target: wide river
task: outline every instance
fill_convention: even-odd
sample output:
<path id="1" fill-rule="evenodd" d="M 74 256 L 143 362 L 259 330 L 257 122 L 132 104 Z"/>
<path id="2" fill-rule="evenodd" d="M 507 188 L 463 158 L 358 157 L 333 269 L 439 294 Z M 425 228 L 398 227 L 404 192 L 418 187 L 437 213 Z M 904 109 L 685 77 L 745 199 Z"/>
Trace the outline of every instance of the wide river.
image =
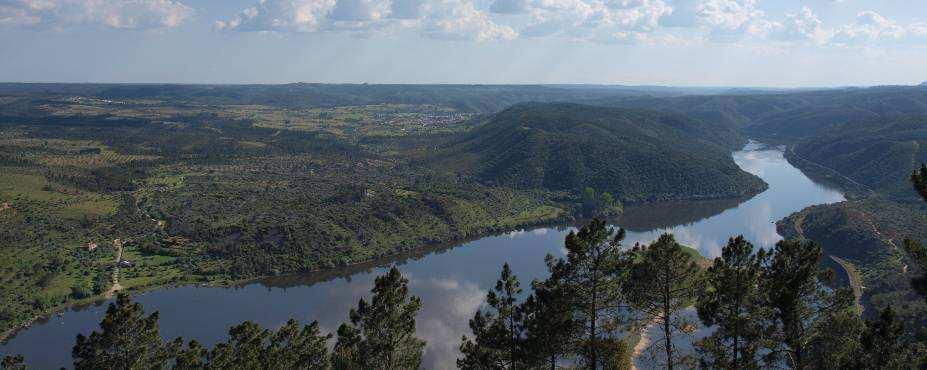
<path id="1" fill-rule="evenodd" d="M 425 369 L 454 368 L 461 336 L 469 333 L 468 321 L 484 301 L 487 290 L 493 286 L 502 264 L 508 262 L 526 288 L 532 279 L 546 277 L 545 255 L 563 256 L 562 242 L 569 228 L 539 228 L 487 237 L 405 260 L 389 262 L 369 269 L 318 276 L 293 277 L 268 280 L 230 288 L 189 286 L 152 291 L 134 297 L 148 312 L 159 311 L 161 334 L 164 338 L 185 337 L 209 345 L 226 338 L 228 327 L 249 319 L 266 327 L 279 327 L 291 316 L 303 322 L 318 320 L 324 331 L 334 331 L 341 322 L 346 321 L 349 309 L 371 290 L 374 277 L 385 272 L 391 264 L 397 265 L 409 280 L 412 293 L 422 298 L 423 305 L 417 320 L 417 335 L 428 342 L 425 355 Z M 742 234 L 757 246 L 769 247 L 781 239 L 775 228 L 775 221 L 811 205 L 844 201 L 842 193 L 813 182 L 785 160 L 781 149 L 751 143 L 732 155 L 741 168 L 760 177 L 770 185 L 767 191 L 749 199 L 681 203 L 629 208 L 617 223 L 628 230 L 627 244 L 651 241 L 664 232 L 672 232 L 681 243 L 695 247 L 706 257 L 716 257 L 729 237 Z M 23 354 L 31 368 L 48 369 L 71 366 L 70 351 L 77 333 L 87 334 L 96 329 L 105 312 L 105 303 L 93 306 L 68 310 L 19 333 L 0 347 L 0 354 Z"/>

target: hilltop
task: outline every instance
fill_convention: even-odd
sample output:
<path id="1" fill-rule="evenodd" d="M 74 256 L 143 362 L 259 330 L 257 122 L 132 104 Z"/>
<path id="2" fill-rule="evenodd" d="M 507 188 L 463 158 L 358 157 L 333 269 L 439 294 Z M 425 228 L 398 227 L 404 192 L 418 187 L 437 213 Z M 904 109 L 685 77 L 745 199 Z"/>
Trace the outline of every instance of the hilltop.
<path id="1" fill-rule="evenodd" d="M 675 114 L 645 110 L 602 107 L 565 103 L 522 103 L 496 114 L 461 138 L 440 149 L 430 161 L 436 167 L 474 177 L 486 185 L 499 185 L 522 189 L 537 189 L 578 194 L 587 188 L 610 193 L 624 202 L 647 202 L 682 199 L 709 199 L 741 196 L 756 193 L 766 187 L 762 180 L 741 170 L 731 158 L 730 151 L 743 144 L 743 140 L 732 128 Z"/>

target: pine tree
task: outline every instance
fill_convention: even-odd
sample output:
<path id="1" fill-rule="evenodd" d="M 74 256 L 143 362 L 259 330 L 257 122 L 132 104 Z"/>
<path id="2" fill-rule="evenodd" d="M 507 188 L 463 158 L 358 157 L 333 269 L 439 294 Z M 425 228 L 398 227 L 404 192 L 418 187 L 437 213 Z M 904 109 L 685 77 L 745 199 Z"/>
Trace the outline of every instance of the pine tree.
<path id="1" fill-rule="evenodd" d="M 369 303 L 364 299 L 360 300 L 356 309 L 352 309 L 350 313 L 351 324 L 342 324 L 339 328 L 333 363 L 337 368 L 360 369 L 415 369 L 420 368 L 425 342 L 415 337 L 415 317 L 421 306 L 420 298 L 413 296 L 409 297 L 408 280 L 402 277 L 398 269 L 393 267 L 387 274 L 376 278 L 375 285 L 372 290 L 373 296 Z"/>
<path id="2" fill-rule="evenodd" d="M 853 309 L 853 295 L 848 289 L 828 289 L 826 285 L 832 285 L 834 275 L 832 270 L 821 271 L 818 267 L 822 254 L 821 250 L 813 241 L 784 240 L 777 243 L 764 266 L 760 289 L 765 294 L 764 303 L 771 311 L 771 320 L 766 330 L 768 337 L 768 352 L 763 359 L 771 365 L 781 364 L 796 370 L 808 369 L 814 367 L 814 355 L 813 350 L 816 339 L 837 342 L 844 340 L 832 336 L 840 333 L 832 332 L 828 323 L 846 319 L 845 312 Z"/>
<path id="3" fill-rule="evenodd" d="M 329 368 L 329 359 L 327 341 L 333 336 L 329 335 L 322 335 L 317 321 L 301 327 L 296 320 L 290 319 L 286 324 L 275 332 L 270 338 L 270 342 L 264 352 L 264 363 L 279 368 L 324 369 Z"/>
<path id="4" fill-rule="evenodd" d="M 620 243 L 625 234 L 623 229 L 615 230 L 607 227 L 604 221 L 594 219 L 577 232 L 569 232 L 564 243 L 568 253 L 565 260 L 550 261 L 549 265 L 551 275 L 561 279 L 570 293 L 570 306 L 573 310 L 573 315 L 581 329 L 577 331 L 576 350 L 580 361 L 592 369 L 600 367 L 608 357 L 606 353 L 615 349 L 607 345 L 605 338 L 613 337 L 621 317 L 621 289 L 623 278 Z"/>
<path id="5" fill-rule="evenodd" d="M 666 368 L 671 370 L 683 360 L 676 352 L 673 342 L 674 337 L 681 331 L 687 331 L 691 325 L 679 313 L 694 303 L 697 296 L 697 281 L 701 272 L 690 254 L 686 253 L 670 234 L 664 234 L 647 247 L 636 246 L 631 252 L 633 264 L 631 270 L 629 284 L 625 284 L 625 290 L 632 308 L 641 312 L 644 320 L 662 328 L 663 341 L 662 346 L 665 353 Z"/>
<path id="6" fill-rule="evenodd" d="M 523 339 L 522 333 L 524 324 L 521 310 L 517 302 L 518 295 L 522 292 L 517 277 L 513 275 L 507 262 L 503 267 L 500 277 L 495 286 L 487 295 L 487 302 L 490 309 L 485 311 L 479 310 L 469 324 L 474 336 L 473 342 L 464 335 L 460 349 L 463 357 L 457 361 L 458 367 L 462 369 L 514 369 L 521 368 L 523 363 L 522 345 Z"/>
<path id="7" fill-rule="evenodd" d="M 911 360 L 912 349 L 905 339 L 903 324 L 898 320 L 892 307 L 888 306 L 880 314 L 878 318 L 867 320 L 865 328 L 860 337 L 860 351 L 854 356 L 855 362 L 853 367 L 859 369 L 900 369 L 914 364 Z"/>
<path id="8" fill-rule="evenodd" d="M 174 356 L 175 359 L 174 370 L 188 370 L 205 369 L 207 358 L 209 351 L 198 342 L 195 340 L 191 340 L 188 344 L 186 348 L 180 349 L 183 345 L 183 340 L 178 337 L 171 346 L 177 349 Z"/>
<path id="9" fill-rule="evenodd" d="M 849 309 L 840 311 L 827 315 L 815 322 L 814 329 L 817 334 L 810 343 L 807 357 L 810 358 L 810 366 L 805 366 L 815 369 L 843 369 L 850 368 L 859 352 L 859 339 L 864 328 L 864 324 L 856 310 Z"/>
<path id="10" fill-rule="evenodd" d="M 761 272 L 760 259 L 753 251 L 755 247 L 741 236 L 730 239 L 722 251 L 722 256 L 715 259 L 712 266 L 707 270 L 705 281 L 696 305 L 699 317 L 703 324 L 717 328 L 711 335 L 699 341 L 696 346 L 700 356 L 701 367 L 723 369 L 757 369 L 759 365 L 756 359 L 762 336 L 762 321 L 764 312 L 758 289 Z"/>
<path id="11" fill-rule="evenodd" d="M 524 347 L 527 366 L 531 368 L 543 368 L 556 369 L 559 362 L 569 356 L 573 351 L 574 339 L 581 328 L 574 319 L 570 305 L 571 293 L 566 285 L 562 280 L 562 276 L 551 275 L 547 280 L 533 282 L 533 292 L 522 305 L 525 325 L 525 336 Z M 553 262 L 552 256 L 548 255 L 547 262 L 550 266 Z"/>
<path id="12" fill-rule="evenodd" d="M 225 342 L 217 344 L 212 350 L 209 356 L 209 366 L 213 368 L 226 368 L 255 369 L 260 368 L 263 363 L 264 345 L 270 335 L 269 331 L 263 329 L 255 323 L 246 321 L 229 329 L 229 339 Z"/>
<path id="13" fill-rule="evenodd" d="M 920 273 L 911 279 L 912 288 L 927 300 L 927 270 L 927 247 L 916 241 L 906 238 L 904 241 L 904 248 L 915 265 L 916 269 Z M 914 171 L 910 177 L 912 183 L 914 188 L 923 199 L 927 201 L 927 165 L 922 164 L 919 170 Z"/>
<path id="14" fill-rule="evenodd" d="M 5 370 L 26 370 L 27 368 L 24 362 L 24 357 L 21 355 L 5 355 L 0 364 L 0 369 Z"/>
<path id="15" fill-rule="evenodd" d="M 132 302 L 127 294 L 120 293 L 114 303 L 109 304 L 106 315 L 100 324 L 101 332 L 93 331 L 88 338 L 79 333 L 72 354 L 75 369 L 137 369 L 162 367 L 167 362 L 168 357 L 159 334 L 158 313 L 155 312 L 145 317 L 143 308 L 140 304 Z"/>

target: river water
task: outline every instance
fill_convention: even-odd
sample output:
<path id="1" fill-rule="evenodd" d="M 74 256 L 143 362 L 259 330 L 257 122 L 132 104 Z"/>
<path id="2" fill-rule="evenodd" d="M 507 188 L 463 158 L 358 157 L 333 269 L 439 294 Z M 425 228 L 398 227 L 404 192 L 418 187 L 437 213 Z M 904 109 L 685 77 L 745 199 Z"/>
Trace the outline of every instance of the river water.
<path id="1" fill-rule="evenodd" d="M 428 342 L 424 366 L 429 369 L 455 368 L 461 335 L 469 334 L 468 321 L 484 301 L 487 290 L 493 286 L 502 264 L 508 262 L 526 289 L 532 279 L 546 277 L 544 258 L 547 254 L 563 256 L 562 242 L 569 228 L 537 228 L 488 237 L 426 254 L 365 269 L 318 276 L 277 278 L 230 288 L 188 286 L 152 291 L 134 297 L 148 312 L 159 311 L 161 334 L 166 340 L 179 336 L 209 345 L 225 339 L 229 327 L 248 319 L 273 329 L 292 317 L 304 322 L 318 320 L 324 332 L 333 332 L 341 322 L 346 321 L 349 309 L 370 292 L 374 277 L 383 273 L 394 263 L 410 281 L 411 292 L 422 299 L 423 305 L 417 319 L 417 335 Z M 626 244 L 648 243 L 664 232 L 672 232 L 680 242 L 696 248 L 708 258 L 717 256 L 729 237 L 742 234 L 758 247 L 769 247 L 782 238 L 775 231 L 775 221 L 811 205 L 844 201 L 840 192 L 815 183 L 786 161 L 780 148 L 769 148 L 751 141 L 743 150 L 733 153 L 734 160 L 741 168 L 760 177 L 769 184 L 768 190 L 751 198 L 700 202 L 684 202 L 628 208 L 617 223 L 628 230 Z M 103 304 L 71 310 L 43 321 L 20 333 L 0 347 L 0 354 L 23 354 L 31 368 L 48 369 L 71 365 L 70 351 L 77 333 L 88 334 L 97 327 L 107 308 Z"/>

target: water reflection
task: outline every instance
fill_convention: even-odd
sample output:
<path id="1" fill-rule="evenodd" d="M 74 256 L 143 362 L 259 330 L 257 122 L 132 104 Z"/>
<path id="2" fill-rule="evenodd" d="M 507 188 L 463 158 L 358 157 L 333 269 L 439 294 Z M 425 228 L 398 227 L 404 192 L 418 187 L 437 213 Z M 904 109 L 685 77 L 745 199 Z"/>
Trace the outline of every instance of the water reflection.
<path id="1" fill-rule="evenodd" d="M 330 273 L 269 279 L 232 288 L 198 287 L 191 286 L 150 292 L 136 297 L 148 311 L 160 311 L 162 336 L 192 338 L 209 345 L 225 339 L 228 327 L 249 319 L 266 327 L 279 327 L 291 316 L 303 322 L 318 320 L 324 331 L 334 331 L 341 322 L 346 321 L 348 311 L 362 297 L 369 293 L 374 277 L 385 272 L 391 261 L 378 261 L 350 269 Z M 543 259 L 546 254 L 563 255 L 562 242 L 568 228 L 559 227 L 529 230 L 488 237 L 466 243 L 462 247 L 412 252 L 397 264 L 409 280 L 412 293 L 422 298 L 423 306 L 418 318 L 417 334 L 428 341 L 425 357 L 425 367 L 431 369 L 454 369 L 461 335 L 469 333 L 468 320 L 483 302 L 487 289 L 491 288 L 503 263 L 508 261 L 526 288 L 533 279 L 547 276 Z M 627 214 L 617 221 L 629 229 L 628 242 L 650 242 L 663 232 L 673 232 L 681 242 L 699 249 L 705 256 L 717 256 L 729 236 L 742 234 L 759 246 L 770 246 L 780 238 L 775 229 L 774 221 L 807 206 L 844 200 L 840 193 L 814 183 L 784 160 L 781 149 L 768 149 L 752 142 L 742 151 L 734 153 L 734 159 L 742 168 L 763 178 L 770 185 L 768 190 L 748 200 L 738 199 L 629 208 Z M 55 368 L 70 364 L 70 350 L 77 332 L 87 333 L 96 328 L 106 306 L 92 306 L 81 310 L 70 310 L 19 334 L 0 349 L 0 353 L 23 353 L 33 368 Z"/>

